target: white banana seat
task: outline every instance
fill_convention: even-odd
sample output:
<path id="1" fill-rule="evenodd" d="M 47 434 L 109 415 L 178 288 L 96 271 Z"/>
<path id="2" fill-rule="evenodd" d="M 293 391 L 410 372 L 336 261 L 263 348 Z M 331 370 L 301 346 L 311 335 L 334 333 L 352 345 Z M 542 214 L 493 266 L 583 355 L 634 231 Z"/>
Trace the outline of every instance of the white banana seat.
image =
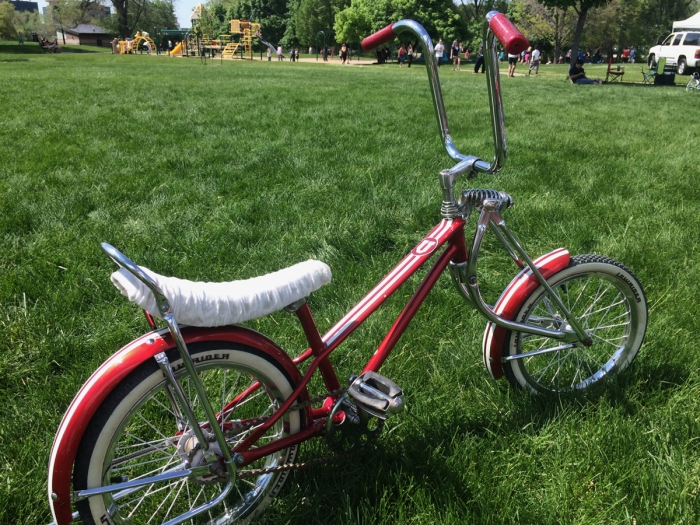
<path id="1" fill-rule="evenodd" d="M 325 263 L 314 260 L 308 260 L 276 272 L 250 279 L 219 283 L 189 281 L 173 277 L 166 277 L 155 273 L 146 268 L 141 267 L 157 284 L 167 299 L 178 324 L 203 327 L 225 326 L 259 318 L 279 310 L 303 298 L 331 281 L 331 270 Z M 155 297 L 148 287 L 125 268 L 111 274 L 111 281 L 127 298 L 154 316 L 163 318 L 157 307 Z"/>

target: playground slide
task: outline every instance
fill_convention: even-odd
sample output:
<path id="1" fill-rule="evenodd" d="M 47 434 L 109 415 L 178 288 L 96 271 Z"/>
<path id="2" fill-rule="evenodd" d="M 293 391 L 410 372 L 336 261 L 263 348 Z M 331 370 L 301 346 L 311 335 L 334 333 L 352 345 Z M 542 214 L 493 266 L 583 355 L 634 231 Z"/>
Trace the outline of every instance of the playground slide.
<path id="1" fill-rule="evenodd" d="M 276 52 L 276 48 L 273 45 L 266 41 L 258 34 L 256 37 L 259 41 L 266 45 L 270 49 L 273 54 L 273 56 Z"/>
<path id="2" fill-rule="evenodd" d="M 179 42 L 171 52 L 171 55 L 177 54 L 181 54 L 182 52 L 182 42 Z"/>

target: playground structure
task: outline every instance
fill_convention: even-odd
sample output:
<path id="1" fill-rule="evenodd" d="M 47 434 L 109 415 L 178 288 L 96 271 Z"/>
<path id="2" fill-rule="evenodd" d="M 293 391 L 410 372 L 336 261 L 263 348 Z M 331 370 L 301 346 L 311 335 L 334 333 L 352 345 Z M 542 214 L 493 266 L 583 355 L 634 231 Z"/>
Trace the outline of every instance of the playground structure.
<path id="1" fill-rule="evenodd" d="M 234 58 L 237 52 L 242 59 L 245 55 L 245 58 L 253 59 L 252 41 L 254 36 L 260 35 L 260 23 L 252 23 L 247 20 L 230 20 L 230 35 L 220 35 L 220 39 L 225 39 L 230 40 L 226 44 L 222 52 L 221 58 Z"/>
<path id="2" fill-rule="evenodd" d="M 150 37 L 149 33 L 138 31 L 132 40 L 119 41 L 119 49 L 121 54 L 128 54 L 137 53 L 142 45 L 146 47 L 149 53 L 152 51 L 156 51 L 156 45 Z"/>
<path id="3" fill-rule="evenodd" d="M 261 35 L 259 23 L 253 23 L 248 20 L 239 20 L 235 19 L 230 21 L 230 34 L 219 36 L 220 41 L 228 40 L 221 54 L 221 58 L 236 58 L 237 52 L 240 58 L 253 59 L 253 39 L 256 39 L 269 48 L 275 54 L 275 47 L 271 44 L 263 39 Z"/>
<path id="4" fill-rule="evenodd" d="M 226 34 L 221 34 L 214 40 L 214 22 L 213 18 L 205 6 L 201 2 L 193 10 L 190 16 L 191 29 L 165 30 L 156 31 L 156 36 L 162 44 L 163 39 L 178 38 L 174 46 L 167 53 L 172 56 L 211 58 L 219 51 L 221 59 L 253 59 L 253 39 L 256 39 L 275 53 L 275 46 L 263 39 L 261 35 L 259 23 L 254 23 L 248 20 L 230 20 L 230 32 Z M 158 52 L 157 44 L 151 39 L 149 33 L 138 31 L 133 39 L 128 39 L 119 42 L 119 49 L 121 54 L 132 54 L 144 49 L 149 52 L 153 51 Z"/>

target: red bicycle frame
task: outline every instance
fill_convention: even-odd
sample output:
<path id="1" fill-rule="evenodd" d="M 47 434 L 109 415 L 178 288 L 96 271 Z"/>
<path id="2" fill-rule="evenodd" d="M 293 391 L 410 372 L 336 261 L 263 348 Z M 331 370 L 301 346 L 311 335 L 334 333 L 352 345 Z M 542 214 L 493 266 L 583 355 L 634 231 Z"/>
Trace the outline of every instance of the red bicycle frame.
<path id="1" fill-rule="evenodd" d="M 325 432 L 325 419 L 330 413 L 332 402 L 325 403 L 321 409 L 312 411 L 314 421 L 303 430 L 291 436 L 252 450 L 248 450 L 292 405 L 308 384 L 318 368 L 329 393 L 341 387 L 329 358 L 330 354 L 441 247 L 448 244 L 437 259 L 364 368 L 362 372 L 377 372 L 386 359 L 413 318 L 427 295 L 450 262 L 458 264 L 467 262 L 467 251 L 464 236 L 464 219 L 444 219 L 423 238 L 423 240 L 352 309 L 321 338 L 308 305 L 304 302 L 296 311 L 310 346 L 304 353 L 294 360 L 295 365 L 314 357 L 300 383 L 282 406 L 263 424 L 252 433 L 233 450 L 237 466 L 244 466 L 263 456 L 301 442 Z"/>

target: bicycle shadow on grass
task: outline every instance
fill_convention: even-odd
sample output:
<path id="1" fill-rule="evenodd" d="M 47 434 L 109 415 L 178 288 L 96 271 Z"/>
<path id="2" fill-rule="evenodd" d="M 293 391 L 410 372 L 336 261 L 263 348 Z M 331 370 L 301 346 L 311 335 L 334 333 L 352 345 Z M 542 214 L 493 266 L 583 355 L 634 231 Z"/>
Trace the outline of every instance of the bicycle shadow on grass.
<path id="1" fill-rule="evenodd" d="M 540 439 L 550 433 L 577 426 L 579 421 L 600 416 L 604 421 L 609 411 L 623 417 L 633 417 L 645 408 L 645 403 L 652 395 L 671 395 L 687 381 L 690 372 L 672 364 L 633 363 L 623 374 L 612 378 L 590 392 L 567 395 L 534 397 L 523 391 L 516 391 L 503 384 L 485 393 L 485 404 L 480 407 L 469 406 L 430 410 L 428 404 L 410 406 L 404 413 L 389 420 L 376 444 L 362 452 L 348 455 L 331 464 L 313 467 L 293 473 L 280 499 L 262 518 L 263 523 L 357 523 L 391 523 L 401 513 L 403 521 L 410 521 L 407 517 L 427 506 L 435 516 L 462 516 L 466 522 L 475 520 L 496 497 L 510 498 L 512 487 L 499 469 L 504 469 L 503 456 L 513 452 L 526 436 L 536 436 Z M 319 448 L 312 451 L 305 450 L 301 460 L 319 456 Z"/>

